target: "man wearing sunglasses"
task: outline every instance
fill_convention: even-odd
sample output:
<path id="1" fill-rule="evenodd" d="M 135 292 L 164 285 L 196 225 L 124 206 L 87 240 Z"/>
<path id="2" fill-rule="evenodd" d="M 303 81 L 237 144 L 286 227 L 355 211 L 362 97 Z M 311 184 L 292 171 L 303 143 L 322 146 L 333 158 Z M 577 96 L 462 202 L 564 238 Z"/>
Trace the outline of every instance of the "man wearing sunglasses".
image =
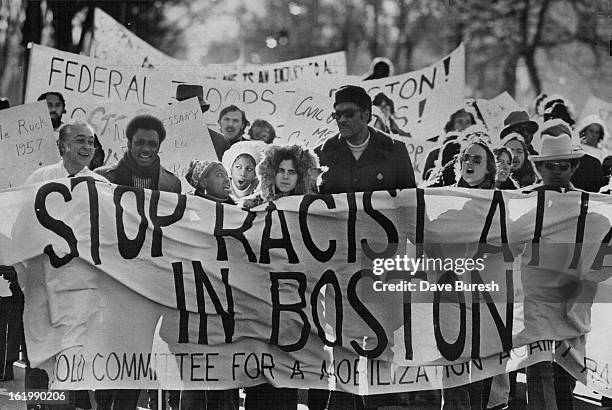
<path id="1" fill-rule="evenodd" d="M 348 85 L 340 88 L 335 95 L 333 116 L 339 128 L 339 134 L 329 138 L 315 149 L 321 165 L 329 168 L 322 176 L 321 193 L 330 194 L 412 188 L 416 187 L 415 179 L 411 161 L 404 143 L 393 139 L 387 134 L 368 125 L 371 119 L 372 100 L 363 87 Z M 348 408 L 376 407 L 380 405 L 401 405 L 398 394 L 387 394 L 363 397 L 343 392 L 309 389 L 308 407 L 313 410 Z"/>
<path id="2" fill-rule="evenodd" d="M 321 165 L 330 168 L 322 176 L 321 192 L 329 194 L 410 188 L 416 187 L 411 161 L 404 143 L 393 139 L 387 134 L 368 126 L 371 116 L 372 101 L 366 90 L 359 86 L 348 85 L 340 88 L 335 95 L 333 116 L 339 128 L 339 133 L 323 142 L 315 151 L 319 157 Z"/>
<path id="3" fill-rule="evenodd" d="M 589 284 L 566 272 L 566 258 L 573 248 L 572 244 L 552 243 L 543 238 L 539 242 L 538 264 L 532 264 L 533 250 L 531 244 L 527 243 L 521 257 L 521 279 L 525 295 L 524 304 L 525 328 L 529 332 L 537 332 L 536 336 L 546 339 L 555 334 L 586 334 L 588 325 L 574 318 L 571 313 L 576 300 L 587 301 Z M 524 192 L 535 191 L 557 191 L 563 193 L 570 191 L 578 191 L 571 182 L 572 175 L 578 167 L 584 152 L 573 149 L 570 136 L 566 133 L 558 135 L 543 134 L 542 139 L 541 155 L 533 155 L 529 157 L 542 177 L 542 183 L 525 188 Z M 573 391 L 577 381 L 557 363 L 546 361 L 526 367 L 528 408 L 573 408 Z"/>
<path id="4" fill-rule="evenodd" d="M 534 164 L 538 172 L 542 178 L 542 183 L 540 187 L 533 187 L 539 189 L 555 190 L 564 192 L 568 190 L 578 190 L 571 182 L 572 176 L 580 164 L 581 159 L 584 154 L 583 150 L 577 151 L 573 150 L 571 143 L 571 137 L 567 134 L 562 134 L 557 136 L 549 135 L 544 135 L 542 139 L 542 155 L 530 155 L 529 158 Z"/>

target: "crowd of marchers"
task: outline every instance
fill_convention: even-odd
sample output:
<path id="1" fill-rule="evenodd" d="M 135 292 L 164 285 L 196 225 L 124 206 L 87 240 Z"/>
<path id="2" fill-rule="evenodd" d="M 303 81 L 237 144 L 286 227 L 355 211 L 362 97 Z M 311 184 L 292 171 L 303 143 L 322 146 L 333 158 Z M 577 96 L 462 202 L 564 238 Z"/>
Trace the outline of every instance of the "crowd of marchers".
<path id="1" fill-rule="evenodd" d="M 312 150 L 299 145 L 276 145 L 276 131 L 269 122 L 259 119 L 249 123 L 246 112 L 234 105 L 221 109 L 218 120 L 219 130 L 203 129 L 202 135 L 211 140 L 218 160 L 210 161 L 193 158 L 185 175 L 192 195 L 246 209 L 287 196 L 315 193 L 327 194 L 412 188 L 417 186 L 410 157 L 403 141 L 411 138 L 409 130 L 402 130 L 394 120 L 393 100 L 381 93 L 372 100 L 363 87 L 346 84 L 334 94 L 332 114 L 340 131 Z M 424 188 L 448 186 L 473 189 L 532 191 L 536 190 L 579 191 L 610 193 L 611 159 L 599 148 L 608 136 L 603 120 L 594 114 L 577 124 L 571 103 L 563 97 L 541 95 L 535 101 L 533 117 L 521 110 L 507 113 L 500 135 L 491 135 L 478 121 L 478 113 L 469 102 L 452 114 L 438 139 L 439 147 L 429 152 L 422 176 Z M 28 178 L 27 183 L 82 176 L 125 186 L 180 193 L 185 191 L 179 178 L 163 166 L 158 155 L 167 135 L 161 120 L 151 115 L 136 115 L 126 127 L 127 150 L 115 165 L 104 165 L 104 150 L 91 125 L 79 120 L 63 121 L 66 103 L 61 93 L 49 91 L 38 98 L 46 101 L 57 138 L 60 161 L 37 170 Z M 341 392 L 311 389 L 308 393 L 308 409 L 369 409 L 395 405 L 418 408 L 418 402 L 441 398 L 441 407 L 451 409 L 499 409 L 511 407 L 516 394 L 514 372 L 456 387 L 429 392 L 359 396 Z M 171 409 L 237 409 L 242 405 L 247 409 L 297 409 L 298 390 L 263 384 L 246 388 L 246 400 L 241 404 L 238 389 L 219 391 L 209 390 L 164 392 Z M 4 265 L 1 271 L 8 290 L 0 300 L 0 380 L 12 380 L 13 364 L 21 354 L 27 364 L 27 352 L 23 336 L 23 296 L 15 269 Z M 557 363 L 543 362 L 525 368 L 528 406 L 535 409 L 572 408 L 575 379 Z M 96 409 L 137 409 L 141 390 L 95 390 Z M 178 101 L 198 97 L 202 113 L 209 109 L 200 86 L 184 84 L 177 86 Z M 77 391 L 70 394 L 70 408 L 92 408 L 89 392 Z M 46 388 L 46 374 L 29 368 L 25 388 Z M 150 409 L 157 408 L 157 390 L 147 391 Z"/>

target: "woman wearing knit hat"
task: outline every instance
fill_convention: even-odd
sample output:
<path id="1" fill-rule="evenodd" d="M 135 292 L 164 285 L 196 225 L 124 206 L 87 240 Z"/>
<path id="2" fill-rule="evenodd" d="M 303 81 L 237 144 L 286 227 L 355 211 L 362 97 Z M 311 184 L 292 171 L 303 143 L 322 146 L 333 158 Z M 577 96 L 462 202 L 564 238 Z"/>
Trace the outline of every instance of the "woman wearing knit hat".
<path id="1" fill-rule="evenodd" d="M 198 196 L 217 202 L 235 205 L 235 203 L 230 197 L 230 181 L 226 170 L 221 162 L 215 161 L 193 160 L 190 164 L 187 172 L 185 178 L 196 190 L 190 194 Z"/>
<path id="2" fill-rule="evenodd" d="M 235 203 L 230 197 L 230 179 L 222 163 L 217 161 L 192 160 L 185 176 L 186 180 L 196 189 L 191 194 L 217 202 L 226 204 L 235 205 Z M 181 410 L 238 410 L 239 406 L 239 389 L 230 389 L 226 390 L 186 390 L 181 392 L 180 407 Z M 162 328 L 166 325 L 162 321 Z"/>
<path id="3" fill-rule="evenodd" d="M 255 166 L 260 162 L 263 152 L 266 148 L 267 144 L 261 141 L 240 141 L 231 146 L 224 154 L 222 162 L 225 169 L 229 172 L 231 181 L 231 187 L 230 196 L 232 200 L 237 201 L 254 193 L 257 187 L 259 182 L 256 176 Z"/>

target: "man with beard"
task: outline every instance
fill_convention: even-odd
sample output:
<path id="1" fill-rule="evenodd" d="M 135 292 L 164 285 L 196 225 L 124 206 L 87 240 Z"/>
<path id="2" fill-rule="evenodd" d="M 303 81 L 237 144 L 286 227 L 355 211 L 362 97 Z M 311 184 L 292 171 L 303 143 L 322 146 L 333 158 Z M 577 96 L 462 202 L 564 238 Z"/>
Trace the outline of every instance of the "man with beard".
<path id="1" fill-rule="evenodd" d="M 38 97 L 37 101 L 41 101 L 46 100 L 51 120 L 52 126 L 56 132 L 62 124 L 62 116 L 66 113 L 65 106 L 65 100 L 62 94 L 58 92 L 46 92 Z"/>
<path id="2" fill-rule="evenodd" d="M 504 127 L 500 133 L 500 139 L 504 139 L 508 135 L 512 133 L 517 133 L 521 135 L 528 150 L 526 154 L 533 155 L 537 155 L 537 152 L 532 145 L 532 142 L 534 135 L 538 130 L 539 126 L 535 121 L 531 120 L 527 112 L 522 110 L 520 111 L 512 111 L 504 120 Z"/>
<path id="3" fill-rule="evenodd" d="M 224 135 L 230 146 L 239 141 L 245 140 L 244 135 L 245 128 L 250 124 L 244 111 L 234 105 L 230 105 L 221 110 L 218 121 L 222 134 Z"/>

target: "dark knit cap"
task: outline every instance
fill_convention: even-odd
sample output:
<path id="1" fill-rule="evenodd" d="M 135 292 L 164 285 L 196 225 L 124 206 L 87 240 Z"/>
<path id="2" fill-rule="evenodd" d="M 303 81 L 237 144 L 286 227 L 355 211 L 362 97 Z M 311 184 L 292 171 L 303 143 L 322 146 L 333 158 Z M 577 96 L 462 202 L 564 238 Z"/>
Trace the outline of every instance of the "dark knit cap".
<path id="1" fill-rule="evenodd" d="M 367 110 L 371 110 L 372 101 L 370 97 L 367 93 L 365 89 L 361 87 L 352 85 L 347 85 L 341 87 L 335 94 L 334 107 L 340 103 L 351 102 L 357 105 L 362 109 Z"/>

